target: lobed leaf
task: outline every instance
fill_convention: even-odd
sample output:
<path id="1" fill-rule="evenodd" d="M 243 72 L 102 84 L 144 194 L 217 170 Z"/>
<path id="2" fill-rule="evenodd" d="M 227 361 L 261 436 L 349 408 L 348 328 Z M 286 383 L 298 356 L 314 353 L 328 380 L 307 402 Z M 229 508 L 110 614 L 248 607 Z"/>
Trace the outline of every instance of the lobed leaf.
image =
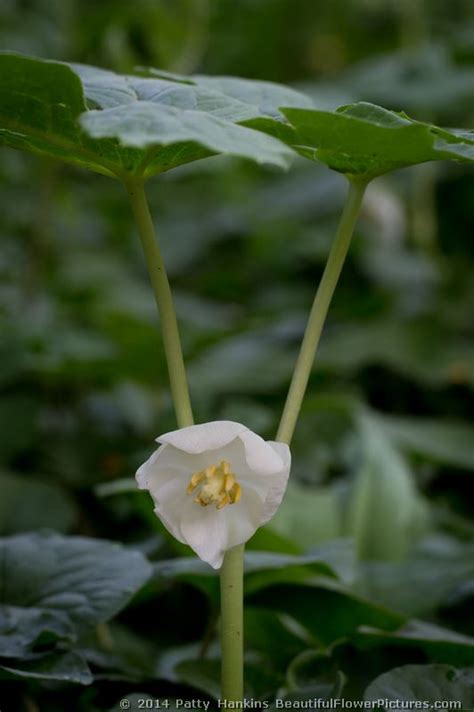
<path id="1" fill-rule="evenodd" d="M 286 167 L 292 156 L 292 151 L 272 137 L 236 123 L 259 115 L 259 110 L 250 104 L 206 86 L 179 83 L 160 78 L 127 76 L 88 66 L 55 62 L 3 51 L 0 55 L 0 142 L 10 147 L 51 156 L 114 177 L 125 178 L 130 174 L 149 176 L 209 155 L 223 154 Z"/>
<path id="2" fill-rule="evenodd" d="M 279 119 L 283 117 L 278 107 L 284 106 L 288 107 L 309 108 L 313 107 L 313 101 L 309 96 L 291 88 L 274 82 L 254 80 L 232 76 L 182 75 L 167 72 L 154 68 L 143 69 L 151 75 L 216 91 L 228 97 L 253 107 L 251 114 L 255 117 L 260 114 Z"/>
<path id="3" fill-rule="evenodd" d="M 275 126 L 267 120 L 252 120 L 250 124 L 278 136 L 305 157 L 325 163 L 334 170 L 368 181 L 380 175 L 403 167 L 435 160 L 455 160 L 472 162 L 474 158 L 474 139 L 469 132 L 442 129 L 436 126 L 411 119 L 403 113 L 397 113 L 367 102 L 359 102 L 331 111 L 303 108 L 287 107 L 280 109 L 290 123 L 294 132 Z"/>

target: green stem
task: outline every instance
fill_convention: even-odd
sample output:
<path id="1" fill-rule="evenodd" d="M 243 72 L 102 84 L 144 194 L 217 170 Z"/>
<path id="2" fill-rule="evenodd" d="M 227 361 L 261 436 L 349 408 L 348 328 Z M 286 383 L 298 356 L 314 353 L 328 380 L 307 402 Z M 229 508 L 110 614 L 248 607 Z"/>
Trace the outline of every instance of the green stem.
<path id="1" fill-rule="evenodd" d="M 226 552 L 220 574 L 221 608 L 221 645 L 222 649 L 221 684 L 221 696 L 226 702 L 243 701 L 243 576 L 244 544 L 231 548 Z"/>
<path id="2" fill-rule="evenodd" d="M 366 186 L 365 182 L 351 181 L 347 198 L 336 236 L 320 283 L 314 300 L 296 365 L 276 438 L 279 441 L 289 444 L 292 438 L 310 375 L 321 334 L 330 303 L 348 251 L 355 225 L 357 221 Z"/>
<path id="3" fill-rule="evenodd" d="M 172 396 L 179 428 L 194 424 L 193 417 L 175 310 L 165 267 L 156 236 L 145 193 L 143 179 L 129 179 L 125 184 L 130 200 L 146 260 L 148 270 L 160 316 L 163 336 L 164 347 L 168 368 Z"/>

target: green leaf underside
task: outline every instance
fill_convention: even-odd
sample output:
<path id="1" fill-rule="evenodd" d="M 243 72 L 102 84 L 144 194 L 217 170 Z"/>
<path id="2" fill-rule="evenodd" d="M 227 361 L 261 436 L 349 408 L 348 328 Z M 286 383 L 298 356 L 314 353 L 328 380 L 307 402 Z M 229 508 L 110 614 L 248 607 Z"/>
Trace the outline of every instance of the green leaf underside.
<path id="1" fill-rule="evenodd" d="M 280 109 L 293 127 L 295 132 L 293 138 L 287 133 L 286 140 L 303 156 L 326 163 L 332 169 L 367 180 L 396 169 L 433 160 L 474 160 L 474 140 L 469 132 L 445 130 L 429 124 L 415 121 L 404 115 L 364 102 L 342 107 L 335 111 L 324 111 L 287 107 Z M 273 126 L 267 120 L 257 119 L 250 123 L 256 127 L 272 132 Z M 275 128 L 275 132 L 283 141 L 282 129 Z"/>
<path id="2" fill-rule="evenodd" d="M 0 53 L 0 142 L 13 148 L 44 154 L 112 176 L 124 178 L 131 174 L 148 176 L 213 154 L 227 154 L 286 168 L 293 152 L 273 137 L 237 124 L 259 113 L 254 107 L 210 88 L 181 84 L 161 79 L 118 75 L 112 72 L 81 65 L 71 65 L 7 53 Z"/>

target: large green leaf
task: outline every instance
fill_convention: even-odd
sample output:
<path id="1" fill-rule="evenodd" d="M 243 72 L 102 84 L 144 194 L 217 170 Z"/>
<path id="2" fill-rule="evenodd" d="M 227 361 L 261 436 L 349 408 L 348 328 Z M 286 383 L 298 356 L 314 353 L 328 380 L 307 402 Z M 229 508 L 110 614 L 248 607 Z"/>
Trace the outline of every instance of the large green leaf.
<path id="1" fill-rule="evenodd" d="M 313 102 L 310 97 L 289 87 L 274 82 L 253 80 L 232 76 L 182 75 L 172 74 L 150 67 L 147 71 L 152 75 L 171 80 L 199 86 L 203 88 L 219 92 L 228 97 L 250 106 L 254 117 L 260 114 L 267 116 L 282 119 L 279 109 L 282 106 L 289 107 L 308 108 L 313 107 Z"/>
<path id="2" fill-rule="evenodd" d="M 443 540 L 427 540 L 411 557 L 401 562 L 364 562 L 359 569 L 358 589 L 371 599 L 409 615 L 430 615 L 452 595 L 460 586 L 469 584 L 474 578 L 474 546 L 469 543 L 454 542 L 450 545 L 443 545 Z"/>
<path id="3" fill-rule="evenodd" d="M 288 584 L 298 584 L 314 577 L 327 577 L 333 580 L 351 581 L 354 576 L 354 557 L 351 543 L 348 539 L 326 543 L 314 548 L 312 552 L 301 556 L 262 551 L 247 551 L 245 555 L 245 595 L 250 597 L 258 591 L 279 583 Z M 168 585 L 170 579 L 176 579 L 187 583 L 199 589 L 218 606 L 219 600 L 219 581 L 216 571 L 194 556 L 158 561 L 154 567 L 154 580 L 160 585 Z"/>
<path id="4" fill-rule="evenodd" d="M 462 136 L 457 132 L 445 130 L 432 125 L 416 121 L 401 113 L 397 113 L 366 102 L 361 102 L 330 111 L 289 107 L 280 109 L 295 130 L 293 135 L 263 119 L 251 120 L 250 124 L 277 135 L 289 143 L 303 155 L 313 160 L 319 160 L 338 171 L 367 180 L 396 169 L 428 161 L 444 159 L 474 161 L 474 136 L 467 132 Z"/>
<path id="5" fill-rule="evenodd" d="M 210 88 L 173 82 L 158 78 L 126 76 L 88 66 L 72 65 L 27 57 L 12 53 L 0 53 L 0 139 L 3 144 L 24 150 L 45 154 L 83 166 L 107 175 L 123 178 L 131 174 L 148 176 L 203 157 L 215 154 L 227 154 L 286 167 L 293 152 L 270 136 L 235 123 L 259 115 L 259 111 L 250 105 Z"/>
<path id="6" fill-rule="evenodd" d="M 363 559 L 395 560 L 403 558 L 426 526 L 427 516 L 426 505 L 417 492 L 410 470 L 402 457 L 395 449 L 379 427 L 376 420 L 364 412 L 360 412 L 357 418 L 363 446 L 362 461 L 353 482 L 347 514 L 347 533 L 354 537 L 359 555 Z"/>
<path id="7" fill-rule="evenodd" d="M 50 649 L 58 642 L 69 644 L 82 629 L 107 620 L 117 613 L 148 578 L 152 568 L 140 553 L 110 542 L 78 537 L 66 537 L 50 534 L 21 534 L 0 540 L 0 599 L 2 603 L 0 618 L 1 655 L 10 658 L 30 657 L 37 654 L 37 647 L 41 642 L 43 650 Z"/>
<path id="8" fill-rule="evenodd" d="M 406 619 L 402 616 L 381 606 L 376 605 L 357 595 L 349 588 L 328 577 L 314 577 L 299 583 L 289 584 L 278 582 L 272 585 L 269 580 L 266 587 L 248 595 L 248 604 L 275 610 L 288 614 L 302 625 L 322 644 L 329 644 L 340 638 L 350 637 L 355 634 L 359 626 L 363 624 L 386 630 L 395 630 L 404 624 Z"/>
<path id="9" fill-rule="evenodd" d="M 361 626 L 354 637 L 357 647 L 363 649 L 386 646 L 408 648 L 416 648 L 424 651 L 431 661 L 459 665 L 474 665 L 474 638 L 460 634 L 430 623 L 414 619 L 409 621 L 403 626 L 396 630 L 378 630 L 369 626 Z"/>
<path id="10" fill-rule="evenodd" d="M 335 578 L 341 573 L 346 578 L 353 562 L 352 551 L 346 542 L 331 542 L 326 549 L 324 545 L 308 555 L 298 556 L 269 552 L 247 551 L 245 555 L 245 592 L 254 592 L 278 582 L 289 583 L 303 581 L 310 577 L 317 575 Z M 171 577 L 187 582 L 201 590 L 217 603 L 219 594 L 219 581 L 215 570 L 195 557 L 191 556 L 156 562 L 155 567 L 155 577 L 158 582 L 168 581 Z"/>
<path id="11" fill-rule="evenodd" d="M 352 547 L 350 540 L 340 540 L 326 543 L 314 548 L 311 553 L 303 555 L 296 555 L 276 553 L 267 551 L 245 551 L 245 576 L 247 577 L 267 571 L 277 571 L 280 578 L 287 576 L 287 580 L 293 580 L 292 570 L 307 567 L 308 575 L 317 573 L 335 577 L 352 579 L 354 560 Z M 198 575 L 216 577 L 216 571 L 208 565 L 194 556 L 158 561 L 155 565 L 155 575 L 160 578 Z"/>
<path id="12" fill-rule="evenodd" d="M 87 684 L 92 683 L 93 677 L 82 655 L 74 651 L 54 651 L 33 659 L 0 663 L 0 677 L 15 678 L 29 678 L 35 680 L 49 680 Z"/>
<path id="13" fill-rule="evenodd" d="M 447 665 L 408 665 L 385 672 L 371 683 L 365 692 L 364 700 L 376 702 L 382 700 L 386 701 L 386 705 L 377 706 L 372 709 L 381 710 L 393 710 L 396 702 L 403 703 L 403 709 L 407 708 L 407 703 L 443 703 L 454 702 L 460 703 L 462 707 L 458 706 L 455 709 L 472 710 L 474 706 L 474 670 L 460 670 Z"/>
<path id="14" fill-rule="evenodd" d="M 50 645 L 58 641 L 73 641 L 75 636 L 74 629 L 67 615 L 62 611 L 54 611 L 37 608 L 27 608 L 11 605 L 2 605 L 0 616 L 0 646 L 1 656 L 7 658 L 22 658 L 34 652 L 35 648 L 46 642 Z"/>

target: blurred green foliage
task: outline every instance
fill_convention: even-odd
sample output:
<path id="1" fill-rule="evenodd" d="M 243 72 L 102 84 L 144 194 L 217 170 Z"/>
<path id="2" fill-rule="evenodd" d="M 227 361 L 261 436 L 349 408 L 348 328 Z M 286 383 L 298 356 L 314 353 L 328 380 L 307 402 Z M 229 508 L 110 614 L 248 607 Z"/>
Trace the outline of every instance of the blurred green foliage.
<path id="1" fill-rule="evenodd" d="M 301 694 L 359 699 L 386 690 L 388 670 L 403 666 L 396 683 L 411 684 L 415 664 L 449 696 L 445 665 L 474 666 L 473 504 L 468 496 L 473 475 L 474 295 L 474 177 L 469 167 L 435 164 L 402 171 L 373 183 L 330 314 L 293 445 L 293 483 L 275 520 L 257 534 L 249 546 L 246 625 L 248 694 L 268 699 Z M 28 649 L 22 666 L 2 652 L 2 691 L 6 709 L 112 709 L 123 696 L 139 691 L 154 698 L 210 696 L 218 694 L 217 592 L 215 576 L 168 536 L 155 517 L 147 495 L 136 491 L 101 497 L 96 486 L 130 477 L 152 449 L 155 435 L 175 427 L 155 309 L 130 211 L 119 186 L 105 178 L 4 148 L 0 168 L 2 210 L 0 268 L 1 371 L 0 432 L 0 533 L 4 536 L 45 528 L 95 541 L 111 539 L 142 551 L 153 563 L 154 575 L 141 590 L 139 578 L 127 589 L 133 603 L 104 629 L 74 629 L 57 602 L 24 623 L 31 635 L 20 640 Z M 354 100 L 375 101 L 423 120 L 468 127 L 473 125 L 474 67 L 474 10 L 471 2 L 354 0 L 314 3 L 304 0 L 200 0 L 81 3 L 77 0 L 8 0 L 0 7 L 0 29 L 3 48 L 123 71 L 145 64 L 176 72 L 229 74 L 288 82 L 309 92 L 323 109 Z M 300 160 L 287 174 L 231 160 L 207 159 L 150 182 L 148 191 L 175 294 L 197 420 L 231 418 L 273 438 L 312 297 L 322 272 L 344 197 L 344 180 L 321 166 Z M 473 672 L 459 672 L 466 701 Z M 12 586 L 4 605 L 23 605 Z M 64 679 L 86 682 L 92 670 L 95 685 L 79 688 Z M 17 576 L 19 591 L 29 584 L 28 569 Z"/>

